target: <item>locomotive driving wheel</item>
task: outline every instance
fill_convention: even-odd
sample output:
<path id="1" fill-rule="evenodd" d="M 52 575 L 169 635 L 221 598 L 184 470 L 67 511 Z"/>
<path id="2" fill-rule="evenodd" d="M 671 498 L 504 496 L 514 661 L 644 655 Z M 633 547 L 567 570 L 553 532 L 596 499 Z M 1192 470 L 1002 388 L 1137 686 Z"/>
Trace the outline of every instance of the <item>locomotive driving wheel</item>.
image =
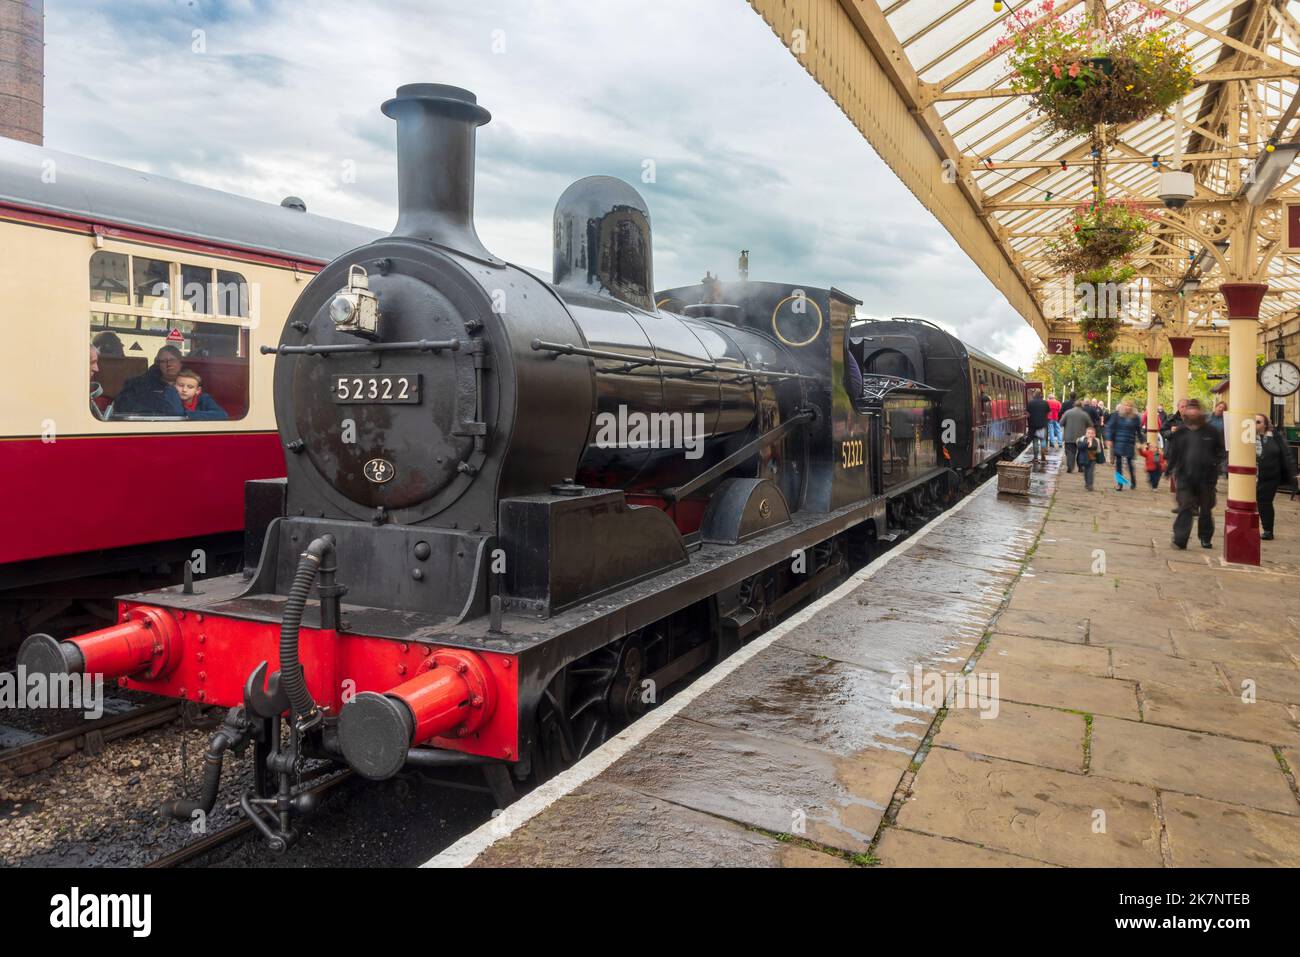
<path id="1" fill-rule="evenodd" d="M 615 725 L 635 719 L 642 711 L 641 686 L 645 655 L 638 635 L 598 649 L 556 674 L 543 693 L 537 709 L 537 739 L 533 770 L 538 782 L 546 780 L 592 751 L 610 737 Z"/>

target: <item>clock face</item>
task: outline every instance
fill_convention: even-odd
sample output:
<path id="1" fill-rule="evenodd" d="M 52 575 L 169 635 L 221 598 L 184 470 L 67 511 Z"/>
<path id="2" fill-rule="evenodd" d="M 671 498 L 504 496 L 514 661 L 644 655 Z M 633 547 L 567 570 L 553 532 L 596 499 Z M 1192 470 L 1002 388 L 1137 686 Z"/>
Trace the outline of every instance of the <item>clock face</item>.
<path id="1" fill-rule="evenodd" d="M 1288 360 L 1273 360 L 1262 367 L 1259 378 L 1261 386 L 1273 396 L 1287 396 L 1300 389 L 1300 368 Z"/>

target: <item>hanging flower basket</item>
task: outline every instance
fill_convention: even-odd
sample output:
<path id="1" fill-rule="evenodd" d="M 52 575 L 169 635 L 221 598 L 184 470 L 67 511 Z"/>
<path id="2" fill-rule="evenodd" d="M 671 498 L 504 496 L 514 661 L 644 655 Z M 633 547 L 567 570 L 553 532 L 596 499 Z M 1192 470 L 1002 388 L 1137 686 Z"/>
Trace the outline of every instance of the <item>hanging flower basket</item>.
<path id="1" fill-rule="evenodd" d="M 1058 236 L 1048 244 L 1047 256 L 1051 264 L 1061 273 L 1079 273 L 1100 269 L 1125 258 L 1139 249 L 1155 216 L 1127 201 L 1107 200 L 1100 203 L 1076 208 L 1070 221 Z"/>
<path id="2" fill-rule="evenodd" d="M 1094 358 L 1105 358 L 1111 354 L 1113 344 L 1118 335 L 1121 323 L 1117 319 L 1098 317 L 1083 317 L 1078 320 L 1080 329 L 1083 334 L 1087 353 Z"/>
<path id="3" fill-rule="evenodd" d="M 1090 355 L 1100 358 L 1109 355 L 1122 326 L 1122 316 L 1126 286 L 1137 274 L 1133 266 L 1107 266 L 1075 274 L 1076 290 L 1077 320 L 1085 341 L 1086 350 Z"/>
<path id="4" fill-rule="evenodd" d="M 1011 88 L 1032 100 L 1036 111 L 1045 117 L 1048 130 L 1063 136 L 1090 135 L 1098 124 L 1125 124 L 1163 112 L 1191 91 L 1194 68 L 1183 31 L 1173 25 L 1165 14 L 1131 2 L 1104 11 L 1096 24 L 1082 11 L 1056 17 L 1053 0 L 1044 0 L 1038 7 L 1007 19 L 1007 32 L 994 47 L 994 52 L 1006 52 L 1013 72 Z"/>

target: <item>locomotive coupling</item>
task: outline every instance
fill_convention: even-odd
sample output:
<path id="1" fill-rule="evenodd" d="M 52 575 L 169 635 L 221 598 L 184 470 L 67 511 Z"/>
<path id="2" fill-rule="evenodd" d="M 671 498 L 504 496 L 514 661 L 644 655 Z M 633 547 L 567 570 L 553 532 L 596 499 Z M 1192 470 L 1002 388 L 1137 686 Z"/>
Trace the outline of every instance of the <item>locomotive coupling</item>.
<path id="1" fill-rule="evenodd" d="M 439 736 L 462 737 L 471 734 L 490 718 L 496 702 L 496 687 L 491 673 L 480 657 L 469 651 L 446 649 L 433 653 L 419 674 L 386 693 L 362 692 L 340 710 L 338 722 L 338 741 L 344 758 L 358 774 L 377 781 L 394 776 L 407 763 L 409 749 Z"/>
<path id="2" fill-rule="evenodd" d="M 174 667 L 179 657 L 180 645 L 179 629 L 172 616 L 160 608 L 136 607 L 127 611 L 122 622 L 60 643 L 46 634 L 32 634 L 22 643 L 17 662 L 30 674 L 102 674 L 106 680 L 135 675 L 151 678 L 163 676 Z"/>

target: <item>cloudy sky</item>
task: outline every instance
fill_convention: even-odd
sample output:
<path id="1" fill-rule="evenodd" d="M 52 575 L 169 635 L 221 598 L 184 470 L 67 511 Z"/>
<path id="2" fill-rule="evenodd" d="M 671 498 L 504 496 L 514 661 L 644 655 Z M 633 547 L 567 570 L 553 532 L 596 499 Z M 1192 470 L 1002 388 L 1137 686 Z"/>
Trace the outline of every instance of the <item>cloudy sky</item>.
<path id="1" fill-rule="evenodd" d="M 241 0 L 46 0 L 46 145 L 268 201 L 296 193 L 317 213 L 388 230 L 395 220 L 394 129 L 377 107 L 403 82 L 443 82 L 472 89 L 494 119 L 479 131 L 476 218 L 480 238 L 499 257 L 549 269 L 553 202 L 572 180 L 595 173 L 617 176 L 635 184 L 649 203 L 655 234 L 655 279 L 660 288 L 697 281 L 707 271 L 734 279 L 738 250 L 749 248 L 752 278 L 839 287 L 863 300 L 867 316 L 909 315 L 938 320 L 976 346 L 1027 370 L 1039 346 L 1036 336 L 895 176 L 744 0 Z M 653 161 L 654 183 L 642 182 L 646 161 Z"/>

